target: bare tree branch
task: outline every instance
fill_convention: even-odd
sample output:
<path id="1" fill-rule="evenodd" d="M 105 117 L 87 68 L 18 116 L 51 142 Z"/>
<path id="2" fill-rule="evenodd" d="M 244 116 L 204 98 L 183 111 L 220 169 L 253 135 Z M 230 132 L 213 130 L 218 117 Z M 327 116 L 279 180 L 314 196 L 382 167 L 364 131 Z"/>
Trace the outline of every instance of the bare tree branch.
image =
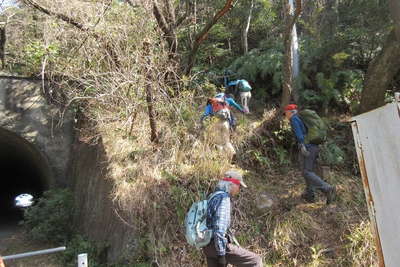
<path id="1" fill-rule="evenodd" d="M 39 4 L 32 0 L 22 0 L 23 2 L 29 6 L 31 6 L 36 9 L 47 15 L 55 17 L 71 25 L 84 32 L 87 32 L 97 40 L 102 42 L 106 50 L 108 55 L 112 60 L 115 64 L 117 68 L 119 68 L 121 64 L 119 59 L 114 50 L 112 44 L 110 44 L 108 40 L 107 40 L 102 37 L 85 25 L 66 15 L 55 12 L 44 7 L 39 5 Z M 108 8 L 107 6 L 106 11 L 111 4 L 113 0 L 108 0 Z"/>
<path id="2" fill-rule="evenodd" d="M 201 44 L 207 37 L 207 35 L 210 29 L 217 23 L 220 18 L 230 11 L 230 10 L 233 6 L 233 0 L 226 0 L 225 5 L 214 15 L 213 19 L 209 21 L 201 31 L 197 34 L 193 45 L 190 53 L 189 54 L 188 62 L 185 70 L 185 74 L 188 75 L 193 67 L 196 55 L 197 52 Z"/>
<path id="3" fill-rule="evenodd" d="M 157 1 L 158 0 L 154 0 L 153 3 L 153 13 L 161 30 L 163 31 L 165 35 L 168 35 L 170 32 L 166 19 L 162 13 L 159 5 Z"/>
<path id="4" fill-rule="evenodd" d="M 36 9 L 50 16 L 54 16 L 74 26 L 82 31 L 88 32 L 89 30 L 89 28 L 81 23 L 72 18 L 67 16 L 63 14 L 57 13 L 41 6 L 34 1 L 32 0 L 22 0 L 24 3 L 35 8 Z"/>

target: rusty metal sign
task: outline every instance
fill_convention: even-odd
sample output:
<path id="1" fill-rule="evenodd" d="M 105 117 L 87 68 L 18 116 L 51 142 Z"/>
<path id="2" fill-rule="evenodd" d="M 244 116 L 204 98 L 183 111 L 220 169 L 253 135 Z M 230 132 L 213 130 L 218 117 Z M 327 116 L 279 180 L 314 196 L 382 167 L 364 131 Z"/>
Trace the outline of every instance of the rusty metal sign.
<path id="1" fill-rule="evenodd" d="M 400 265 L 400 255 L 399 251 L 400 245 L 400 166 L 400 107 L 397 102 L 388 104 L 382 107 L 366 113 L 356 116 L 352 118 L 352 127 L 359 164 L 373 232 L 375 238 L 379 262 L 379 266 L 396 267 Z"/>

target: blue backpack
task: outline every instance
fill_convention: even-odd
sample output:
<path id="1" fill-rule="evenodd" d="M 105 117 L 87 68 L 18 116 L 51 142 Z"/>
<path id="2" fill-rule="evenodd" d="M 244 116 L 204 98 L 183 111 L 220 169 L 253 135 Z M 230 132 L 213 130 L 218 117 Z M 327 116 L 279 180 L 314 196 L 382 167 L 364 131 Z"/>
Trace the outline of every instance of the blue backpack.
<path id="1" fill-rule="evenodd" d="M 215 196 L 219 194 L 226 193 L 222 191 L 217 191 L 210 195 L 208 199 L 203 200 L 193 203 L 186 216 L 185 221 L 185 236 L 187 241 L 190 245 L 194 246 L 199 249 L 209 244 L 212 237 L 212 229 L 207 229 L 207 216 L 208 202 Z"/>

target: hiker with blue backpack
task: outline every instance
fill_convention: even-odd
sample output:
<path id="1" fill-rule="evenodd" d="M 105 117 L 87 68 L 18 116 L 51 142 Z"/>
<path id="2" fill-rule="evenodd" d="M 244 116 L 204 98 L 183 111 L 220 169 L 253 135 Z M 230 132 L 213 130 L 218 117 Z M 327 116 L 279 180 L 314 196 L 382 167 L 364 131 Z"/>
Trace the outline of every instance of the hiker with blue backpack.
<path id="1" fill-rule="evenodd" d="M 302 198 L 311 203 L 315 202 L 315 192 L 318 190 L 324 193 L 326 197 L 326 204 L 329 205 L 334 200 L 336 193 L 335 187 L 326 182 L 314 172 L 316 165 L 316 160 L 319 154 L 319 145 L 323 143 L 326 139 L 327 128 L 325 124 L 315 111 L 307 109 L 298 112 L 298 107 L 294 104 L 290 104 L 284 107 L 284 114 L 286 119 L 290 121 L 291 127 L 299 146 L 299 160 L 300 166 L 306 185 L 305 191 L 302 195 Z"/>
<path id="2" fill-rule="evenodd" d="M 205 118 L 209 116 L 217 116 L 223 118 L 223 117 L 229 121 L 230 129 L 234 130 L 236 126 L 236 119 L 231 111 L 231 107 L 233 107 L 242 113 L 246 113 L 245 109 L 243 109 L 240 105 L 236 103 L 232 95 L 223 93 L 217 93 L 214 98 L 209 98 L 203 114 L 200 119 L 201 125 Z"/>
<path id="3" fill-rule="evenodd" d="M 229 264 L 240 267 L 262 267 L 262 261 L 260 256 L 239 246 L 236 240 L 230 233 L 231 216 L 232 206 L 231 197 L 238 195 L 241 187 L 247 187 L 243 180 L 242 176 L 238 171 L 232 170 L 225 172 L 224 176 L 218 183 L 214 192 L 205 200 L 194 203 L 187 214 L 185 222 L 186 230 L 186 238 L 189 244 L 203 249 L 203 252 L 206 257 L 207 267 L 225 267 Z"/>
<path id="4" fill-rule="evenodd" d="M 248 106 L 250 98 L 251 98 L 251 92 L 252 88 L 248 81 L 244 79 L 240 79 L 238 80 L 232 81 L 228 83 L 228 88 L 234 87 L 235 88 L 234 93 L 235 95 L 239 94 L 240 96 L 240 98 L 241 104 L 246 111 L 247 112 L 249 112 L 249 106 Z"/>
<path id="5" fill-rule="evenodd" d="M 224 93 L 219 93 L 213 98 L 209 98 L 204 112 L 200 119 L 201 126 L 203 129 L 203 123 L 204 119 L 210 116 L 218 118 L 218 121 L 214 124 L 212 128 L 209 128 L 210 132 L 210 137 L 211 143 L 215 144 L 219 151 L 224 151 L 230 160 L 235 160 L 236 155 L 236 151 L 231 141 L 231 131 L 235 130 L 236 126 L 236 120 L 231 110 L 231 107 L 234 107 L 238 110 L 244 113 L 246 113 L 241 106 L 237 104 L 231 96 Z"/>

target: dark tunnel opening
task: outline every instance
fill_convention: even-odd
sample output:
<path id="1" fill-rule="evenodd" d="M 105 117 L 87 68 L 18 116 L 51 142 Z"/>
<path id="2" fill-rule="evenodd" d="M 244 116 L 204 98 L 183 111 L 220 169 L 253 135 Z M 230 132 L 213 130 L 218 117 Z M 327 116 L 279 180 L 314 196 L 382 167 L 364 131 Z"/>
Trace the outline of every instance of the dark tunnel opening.
<path id="1" fill-rule="evenodd" d="M 0 184 L 0 227 L 12 224 L 17 225 L 19 221 L 23 219 L 23 208 L 19 208 L 15 206 L 15 197 L 21 194 L 26 193 L 32 195 L 36 199 L 42 195 L 44 191 L 49 189 L 50 183 L 50 169 L 46 159 L 37 148 L 26 140 L 7 130 L 0 128 L 0 161 L 2 166 Z"/>

